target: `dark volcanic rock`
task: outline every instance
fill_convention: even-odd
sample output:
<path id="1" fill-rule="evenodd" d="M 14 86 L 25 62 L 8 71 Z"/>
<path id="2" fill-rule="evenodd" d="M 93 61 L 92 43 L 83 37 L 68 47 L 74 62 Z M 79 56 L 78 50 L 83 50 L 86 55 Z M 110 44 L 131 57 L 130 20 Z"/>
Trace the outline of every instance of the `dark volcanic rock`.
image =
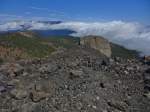
<path id="1" fill-rule="evenodd" d="M 148 98 L 149 94 L 148 92 L 144 98 L 144 85 L 149 84 L 149 72 L 144 70 L 148 69 L 148 66 L 135 59 L 129 59 L 131 60 L 121 58 L 109 59 L 105 56 L 94 50 L 89 48 L 72 48 L 63 52 L 52 55 L 48 59 L 38 60 L 25 61 L 17 62 L 12 65 L 8 63 L 9 64 L 0 65 L 0 112 L 81 112 L 145 112 L 150 112 L 150 102 Z M 144 75 L 144 81 L 143 78 L 143 73 Z M 14 75 L 9 75 L 13 73 Z"/>
<path id="2" fill-rule="evenodd" d="M 128 105 L 124 103 L 126 102 L 117 102 L 113 101 L 109 101 L 107 102 L 109 106 L 118 110 L 121 111 L 125 112 L 127 107 L 126 105 Z"/>
<path id="3" fill-rule="evenodd" d="M 0 70 L 1 72 L 11 77 L 14 77 L 18 76 L 23 73 L 23 67 L 20 65 L 16 63 L 7 63 L 3 65 L 1 65 Z"/>
<path id="4" fill-rule="evenodd" d="M 150 56 L 144 56 L 144 58 L 143 59 L 145 64 L 150 65 Z"/>
<path id="5" fill-rule="evenodd" d="M 6 90 L 6 88 L 4 86 L 0 85 L 0 93 L 7 91 Z"/>
<path id="6" fill-rule="evenodd" d="M 145 96 L 149 98 L 150 100 L 150 68 L 149 68 L 145 71 L 144 76 L 144 84 L 145 82 L 144 86 L 145 92 Z"/>

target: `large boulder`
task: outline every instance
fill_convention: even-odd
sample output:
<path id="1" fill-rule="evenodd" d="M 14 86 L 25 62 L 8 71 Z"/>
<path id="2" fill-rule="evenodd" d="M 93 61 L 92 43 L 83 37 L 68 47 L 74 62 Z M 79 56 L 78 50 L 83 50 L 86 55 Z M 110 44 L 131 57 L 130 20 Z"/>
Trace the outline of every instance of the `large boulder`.
<path id="1" fill-rule="evenodd" d="M 86 36 L 88 37 L 84 37 L 80 39 L 80 45 L 81 45 L 95 49 L 102 53 L 108 57 L 111 57 L 112 52 L 111 51 L 111 47 L 109 41 L 100 36 Z"/>
<path id="2" fill-rule="evenodd" d="M 150 56 L 144 56 L 144 62 L 149 65 L 150 65 Z"/>

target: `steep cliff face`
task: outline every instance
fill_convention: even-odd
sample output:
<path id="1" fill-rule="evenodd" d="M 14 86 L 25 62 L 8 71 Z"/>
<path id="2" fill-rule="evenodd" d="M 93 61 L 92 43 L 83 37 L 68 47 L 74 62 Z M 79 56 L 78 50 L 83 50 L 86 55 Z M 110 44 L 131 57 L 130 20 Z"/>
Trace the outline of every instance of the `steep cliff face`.
<path id="1" fill-rule="evenodd" d="M 88 37 L 81 38 L 80 43 L 81 45 L 95 49 L 102 53 L 108 57 L 111 57 L 112 52 L 111 51 L 111 47 L 109 42 L 107 42 L 109 41 L 103 38 L 104 37 L 96 36 L 86 36 Z"/>

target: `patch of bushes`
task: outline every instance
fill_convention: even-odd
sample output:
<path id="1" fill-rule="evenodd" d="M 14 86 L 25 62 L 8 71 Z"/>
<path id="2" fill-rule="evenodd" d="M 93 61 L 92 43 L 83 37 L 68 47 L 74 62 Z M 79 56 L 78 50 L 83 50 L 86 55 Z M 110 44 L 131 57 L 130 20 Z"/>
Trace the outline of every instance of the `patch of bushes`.
<path id="1" fill-rule="evenodd" d="M 0 59 L 0 63 L 1 65 L 4 61 L 1 57 Z"/>
<path id="2" fill-rule="evenodd" d="M 131 59 L 131 58 L 135 58 L 139 57 L 139 52 L 138 52 L 134 50 L 130 50 L 125 48 L 125 47 L 112 43 L 111 42 L 112 56 L 113 57 L 119 57 Z"/>
<path id="3" fill-rule="evenodd" d="M 71 48 L 78 45 L 80 40 L 78 37 L 66 36 L 54 36 L 50 37 L 49 35 L 49 37 L 45 39 L 45 41 L 50 42 L 56 47 L 70 48 Z"/>
<path id="4" fill-rule="evenodd" d="M 5 45 L 8 46 L 10 46 L 8 47 L 23 49 L 21 50 L 26 51 L 24 52 L 29 55 L 27 56 L 33 58 L 35 57 L 40 58 L 45 57 L 51 54 L 55 49 L 51 46 L 43 44 L 41 39 L 37 38 L 30 38 L 19 35 L 7 35 L 0 37 L 0 42 L 3 43 L 9 43 Z"/>

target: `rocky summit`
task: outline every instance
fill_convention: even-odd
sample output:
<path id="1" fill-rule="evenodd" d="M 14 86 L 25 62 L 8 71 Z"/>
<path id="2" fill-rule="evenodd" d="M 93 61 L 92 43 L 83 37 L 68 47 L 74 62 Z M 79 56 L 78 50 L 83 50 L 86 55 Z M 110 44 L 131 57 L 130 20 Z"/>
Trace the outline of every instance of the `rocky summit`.
<path id="1" fill-rule="evenodd" d="M 11 33 L 0 35 L 0 112 L 150 112 L 150 63 L 149 57 L 139 58 L 137 56 L 137 52 L 133 51 L 112 43 L 100 36 L 89 36 L 81 38 L 67 36 L 69 37 L 58 37 L 60 36 L 45 38 L 41 37 L 37 33 L 31 32 L 19 32 L 17 33 Z"/>
<path id="2" fill-rule="evenodd" d="M 108 57 L 111 57 L 112 52 L 111 51 L 111 47 L 109 42 L 107 42 L 109 41 L 100 36 L 86 36 L 88 37 L 81 38 L 80 43 L 81 45 L 92 48 L 96 50 L 97 50 L 102 53 Z"/>
<path id="3" fill-rule="evenodd" d="M 42 59 L 22 60 L 17 61 L 13 62 L 4 63 L 0 65 L 0 112 L 150 112 L 150 66 L 142 61 L 138 59 L 126 59 L 118 57 L 113 58 L 109 58 L 102 53 L 98 51 L 91 48 L 82 47 L 78 46 L 55 53 L 53 53 L 50 57 Z"/>

